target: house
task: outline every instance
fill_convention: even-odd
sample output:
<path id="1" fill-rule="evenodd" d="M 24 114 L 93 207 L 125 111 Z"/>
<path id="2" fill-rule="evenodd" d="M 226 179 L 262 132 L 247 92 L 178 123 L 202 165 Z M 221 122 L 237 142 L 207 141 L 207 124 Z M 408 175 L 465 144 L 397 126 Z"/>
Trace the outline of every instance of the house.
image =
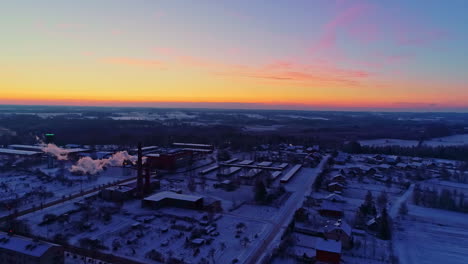
<path id="1" fill-rule="evenodd" d="M 358 175 L 357 171 L 354 169 L 349 168 L 345 168 L 340 170 L 340 174 L 345 175 L 343 176 L 356 177 Z"/>
<path id="2" fill-rule="evenodd" d="M 376 173 L 378 171 L 375 168 L 367 166 L 360 166 L 359 168 L 365 176 L 366 175 L 372 175 Z"/>
<path id="3" fill-rule="evenodd" d="M 344 190 L 345 186 L 340 183 L 336 182 L 331 182 L 333 183 L 328 184 L 327 189 L 328 191 L 333 192 L 342 192 Z"/>
<path id="4" fill-rule="evenodd" d="M 408 165 L 412 168 L 415 169 L 420 169 L 424 167 L 424 164 L 420 162 L 412 162 Z"/>
<path id="5" fill-rule="evenodd" d="M 402 162 L 396 164 L 396 166 L 397 168 L 402 170 L 406 170 L 411 167 L 407 164 L 405 163 L 400 163 Z"/>
<path id="6" fill-rule="evenodd" d="M 323 235 L 326 239 L 333 240 L 338 240 L 342 242 L 342 246 L 345 248 L 351 248 L 352 244 L 352 229 L 349 224 L 345 221 L 341 219 L 338 220 L 334 222 L 329 221 L 323 230 Z"/>
<path id="7" fill-rule="evenodd" d="M 62 246 L 46 242 L 35 240 L 20 236 L 12 235 L 0 232 L 0 264 L 10 264 L 14 263 L 31 264 L 64 264 L 64 250 Z"/>
<path id="8" fill-rule="evenodd" d="M 334 158 L 334 163 L 340 165 L 345 165 L 348 159 L 347 156 L 339 155 L 338 156 Z"/>
<path id="9" fill-rule="evenodd" d="M 437 165 L 434 161 L 428 160 L 422 162 L 425 167 L 430 168 L 436 168 L 437 166 Z"/>
<path id="10" fill-rule="evenodd" d="M 343 216 L 343 209 L 341 204 L 324 200 L 322 202 L 318 211 L 319 211 L 320 215 L 327 217 L 340 218 Z"/>
<path id="11" fill-rule="evenodd" d="M 342 183 L 342 184 L 346 182 L 346 178 L 341 174 L 338 174 L 334 176 L 331 179 L 332 182 Z"/>
<path id="12" fill-rule="evenodd" d="M 341 260 L 341 254 L 342 246 L 340 241 L 323 239 L 322 238 L 318 238 L 316 244 L 316 261 L 320 263 L 337 264 L 339 264 Z"/>
<path id="13" fill-rule="evenodd" d="M 397 164 L 400 160 L 401 159 L 397 156 L 393 155 L 388 155 L 390 156 L 385 156 L 384 160 L 387 164 L 391 164 L 393 165 Z"/>
<path id="14" fill-rule="evenodd" d="M 325 197 L 325 200 L 332 202 L 336 202 L 343 203 L 345 202 L 344 198 L 340 195 L 336 193 L 332 193 Z"/>
<path id="15" fill-rule="evenodd" d="M 381 215 L 380 214 L 366 222 L 366 226 L 369 230 L 374 231 L 376 231 L 379 224 L 379 223 L 382 219 Z"/>
<path id="16" fill-rule="evenodd" d="M 382 171 L 386 171 L 390 169 L 391 169 L 392 166 L 388 164 L 379 164 L 381 165 L 377 166 L 378 170 Z"/>

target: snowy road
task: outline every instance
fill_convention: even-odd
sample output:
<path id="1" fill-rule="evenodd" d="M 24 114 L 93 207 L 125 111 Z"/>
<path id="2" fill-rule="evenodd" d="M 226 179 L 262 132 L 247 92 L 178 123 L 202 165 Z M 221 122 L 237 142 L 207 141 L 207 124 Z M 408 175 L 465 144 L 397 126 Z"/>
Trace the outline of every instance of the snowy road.
<path id="1" fill-rule="evenodd" d="M 294 192 L 282 208 L 280 213 L 275 221 L 276 223 L 271 229 L 262 243 L 259 243 L 249 256 L 245 263 L 252 264 L 259 263 L 262 258 L 271 250 L 275 241 L 279 241 L 284 231 L 290 222 L 295 212 L 302 204 L 307 193 L 308 195 L 312 189 L 312 186 L 319 173 L 323 170 L 324 166 L 330 157 L 326 156 L 314 170 L 314 173 L 306 175 L 305 181 L 300 181 L 299 175 L 290 183 L 285 186 L 288 191 Z"/>
<path id="2" fill-rule="evenodd" d="M 413 182 L 404 194 L 395 201 L 390 209 L 390 210 L 389 214 L 391 218 L 395 218 L 397 216 L 399 209 L 401 205 L 402 204 L 407 201 L 407 200 L 414 190 L 415 185 Z"/>

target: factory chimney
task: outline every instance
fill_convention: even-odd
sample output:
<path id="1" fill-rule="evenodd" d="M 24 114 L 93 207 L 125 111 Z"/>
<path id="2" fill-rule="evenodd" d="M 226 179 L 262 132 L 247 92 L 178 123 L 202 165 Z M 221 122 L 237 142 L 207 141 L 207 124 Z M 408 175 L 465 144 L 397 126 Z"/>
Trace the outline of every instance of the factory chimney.
<path id="1" fill-rule="evenodd" d="M 137 170 L 137 195 L 140 197 L 144 196 L 143 195 L 143 173 L 142 154 L 142 142 L 138 143 L 138 151 Z"/>
<path id="2" fill-rule="evenodd" d="M 151 186 L 150 175 L 151 177 L 150 172 L 150 168 L 147 163 L 145 167 L 145 179 L 144 192 L 147 194 L 151 192 Z"/>

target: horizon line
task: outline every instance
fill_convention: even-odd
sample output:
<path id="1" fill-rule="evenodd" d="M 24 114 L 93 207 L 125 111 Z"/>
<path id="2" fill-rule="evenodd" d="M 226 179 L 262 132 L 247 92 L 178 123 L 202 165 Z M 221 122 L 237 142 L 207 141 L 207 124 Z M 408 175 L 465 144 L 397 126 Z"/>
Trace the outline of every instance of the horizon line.
<path id="1" fill-rule="evenodd" d="M 423 113 L 468 113 L 468 107 L 442 107 L 435 109 L 420 107 L 384 107 L 362 106 L 321 106 L 286 104 L 249 103 L 233 102 L 146 102 L 123 102 L 126 104 L 60 104 L 34 103 L 30 104 L 12 103 L 0 103 L 0 107 L 60 107 L 104 108 L 138 108 L 161 109 L 176 109 L 219 110 L 266 111 L 303 111 L 326 112 L 368 112 Z M 243 108 L 240 106 L 252 106 Z M 226 106 L 221 106 L 221 104 Z"/>

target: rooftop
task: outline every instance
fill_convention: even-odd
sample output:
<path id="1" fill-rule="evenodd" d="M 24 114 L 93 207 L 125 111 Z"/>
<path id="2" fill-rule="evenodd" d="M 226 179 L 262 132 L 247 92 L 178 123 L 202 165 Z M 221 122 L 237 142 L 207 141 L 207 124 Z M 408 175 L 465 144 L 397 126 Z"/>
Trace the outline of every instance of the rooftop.
<path id="1" fill-rule="evenodd" d="M 336 253 L 341 253 L 341 250 L 342 246 L 340 241 L 331 240 L 327 240 L 320 238 L 318 238 L 316 242 L 316 250 L 331 252 Z"/>
<path id="2" fill-rule="evenodd" d="M 17 149 L 34 149 L 42 151 L 43 150 L 45 146 L 33 145 L 28 145 L 12 144 L 14 145 L 9 145 L 10 148 Z"/>
<path id="3" fill-rule="evenodd" d="M 27 255 L 38 257 L 42 256 L 45 252 L 51 248 L 59 245 L 41 241 L 36 242 L 28 238 L 20 236 L 11 236 L 5 233 L 0 232 L 0 248 L 1 248 L 21 253 Z"/>
<path id="4" fill-rule="evenodd" d="M 29 156 L 41 154 L 41 152 L 31 151 L 19 150 L 3 148 L 0 148 L 0 154 L 5 154 L 20 155 Z"/>
<path id="5" fill-rule="evenodd" d="M 194 202 L 198 201 L 204 197 L 192 195 L 180 194 L 173 192 L 168 191 L 164 191 L 152 195 L 145 198 L 144 200 L 149 201 L 153 201 L 158 202 L 167 199 L 181 200 L 193 202 Z"/>

